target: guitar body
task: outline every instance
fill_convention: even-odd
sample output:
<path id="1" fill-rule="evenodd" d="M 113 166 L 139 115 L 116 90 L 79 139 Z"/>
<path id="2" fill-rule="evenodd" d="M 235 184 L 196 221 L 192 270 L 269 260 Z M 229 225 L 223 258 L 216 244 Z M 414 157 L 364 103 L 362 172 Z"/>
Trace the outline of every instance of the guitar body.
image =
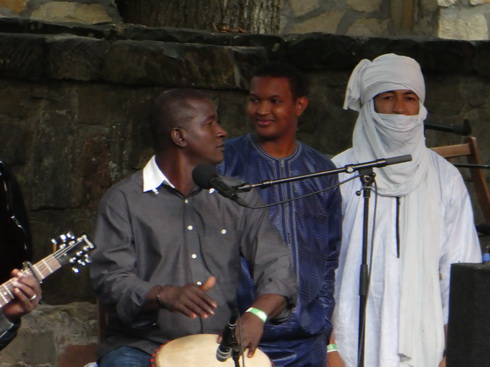
<path id="1" fill-rule="evenodd" d="M 6 164 L 0 160 L 0 283 L 4 282 L 10 278 L 10 272 L 15 268 L 21 269 L 23 261 L 32 261 L 32 243 L 27 213 L 19 186 L 14 176 Z"/>

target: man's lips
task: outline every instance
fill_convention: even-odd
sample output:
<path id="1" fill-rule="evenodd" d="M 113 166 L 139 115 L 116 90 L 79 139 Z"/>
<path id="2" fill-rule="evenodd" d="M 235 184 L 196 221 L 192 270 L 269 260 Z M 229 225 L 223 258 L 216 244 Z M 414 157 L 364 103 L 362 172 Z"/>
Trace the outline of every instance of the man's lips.
<path id="1" fill-rule="evenodd" d="M 273 122 L 273 120 L 269 119 L 255 119 L 257 125 L 261 127 L 265 127 L 270 126 Z"/>

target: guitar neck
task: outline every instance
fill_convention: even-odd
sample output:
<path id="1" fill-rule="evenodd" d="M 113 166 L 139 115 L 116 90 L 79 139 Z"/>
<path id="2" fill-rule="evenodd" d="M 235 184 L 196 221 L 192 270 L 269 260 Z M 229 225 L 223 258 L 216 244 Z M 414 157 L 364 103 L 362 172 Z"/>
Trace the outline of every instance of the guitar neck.
<path id="1" fill-rule="evenodd" d="M 56 258 L 55 254 L 52 254 L 32 266 L 36 276 L 39 280 L 43 280 L 48 276 L 53 273 L 61 267 L 60 262 Z M 13 290 L 14 288 L 12 279 L 11 279 L 4 283 L 0 287 L 0 308 L 6 305 L 12 301 L 14 297 Z M 27 274 L 32 274 L 31 269 L 25 269 L 21 272 Z"/>

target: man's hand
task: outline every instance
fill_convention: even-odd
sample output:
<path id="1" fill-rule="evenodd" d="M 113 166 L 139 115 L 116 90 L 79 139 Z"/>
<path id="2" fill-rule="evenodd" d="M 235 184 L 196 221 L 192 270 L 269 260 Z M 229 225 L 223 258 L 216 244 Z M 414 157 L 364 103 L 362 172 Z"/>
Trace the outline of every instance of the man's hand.
<path id="1" fill-rule="evenodd" d="M 191 318 L 201 317 L 202 318 L 207 318 L 213 315 L 217 305 L 215 301 L 205 293 L 216 285 L 216 278 L 210 277 L 203 285 L 199 286 L 193 284 L 189 284 L 181 287 L 168 286 L 164 286 L 158 295 L 160 302 L 164 308 L 172 312 L 179 312 Z"/>
<path id="2" fill-rule="evenodd" d="M 249 348 L 247 355 L 250 359 L 254 354 L 258 346 L 263 333 L 264 323 L 256 316 L 249 312 L 245 312 L 241 318 L 241 332 L 239 332 L 238 327 L 235 331 L 237 340 L 242 346 L 243 350 Z"/>
<path id="3" fill-rule="evenodd" d="M 264 325 L 264 321 L 262 321 L 260 317 L 250 312 L 245 312 L 241 318 L 241 331 L 237 328 L 236 333 L 236 337 L 239 343 L 241 343 L 243 350 L 248 349 L 247 357 L 252 358 L 258 346 L 263 333 Z M 257 297 L 252 307 L 262 311 L 270 319 L 278 315 L 287 305 L 287 300 L 283 296 L 275 294 L 265 294 Z"/>
<path id="4" fill-rule="evenodd" d="M 11 322 L 15 322 L 21 318 L 24 315 L 32 311 L 40 301 L 42 293 L 39 282 L 31 275 L 25 274 L 16 269 L 14 269 L 11 274 L 12 278 L 13 291 L 14 299 L 2 308 L 3 313 Z"/>
<path id="5" fill-rule="evenodd" d="M 327 364 L 325 364 L 329 367 L 345 367 L 345 365 L 337 350 L 334 352 L 327 353 Z"/>

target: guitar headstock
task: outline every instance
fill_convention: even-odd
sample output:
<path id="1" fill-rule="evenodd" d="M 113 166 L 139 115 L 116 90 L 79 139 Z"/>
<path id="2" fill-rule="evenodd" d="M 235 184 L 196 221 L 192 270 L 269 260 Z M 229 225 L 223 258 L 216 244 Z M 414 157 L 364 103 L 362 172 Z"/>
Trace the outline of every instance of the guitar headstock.
<path id="1" fill-rule="evenodd" d="M 60 264 L 61 265 L 71 264 L 73 272 L 78 273 L 79 269 L 75 266 L 78 264 L 84 266 L 92 261 L 91 260 L 88 253 L 96 247 L 85 234 L 77 238 L 72 232 L 68 232 L 50 240 L 58 250 L 53 255 Z"/>

